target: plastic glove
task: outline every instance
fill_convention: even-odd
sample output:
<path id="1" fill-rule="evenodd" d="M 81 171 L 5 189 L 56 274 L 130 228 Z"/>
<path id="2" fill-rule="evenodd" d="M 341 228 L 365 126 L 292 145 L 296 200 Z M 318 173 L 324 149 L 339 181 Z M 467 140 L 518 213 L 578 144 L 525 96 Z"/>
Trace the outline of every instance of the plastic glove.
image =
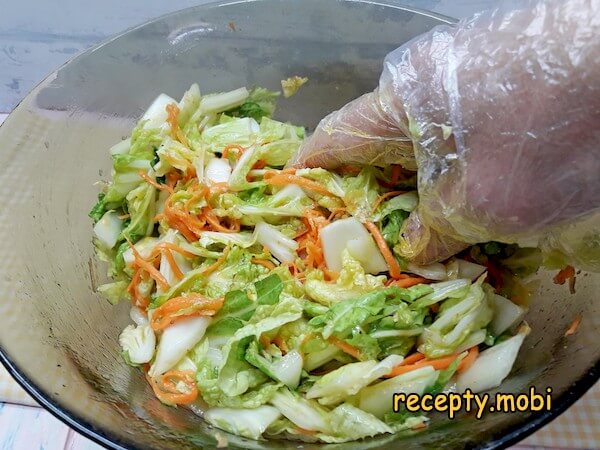
<path id="1" fill-rule="evenodd" d="M 420 264 L 442 260 L 471 244 L 493 240 L 541 247 L 557 267 L 570 261 L 583 268 L 600 270 L 600 0 L 551 0 L 528 3 L 520 10 L 495 10 L 477 15 L 454 26 L 440 26 L 416 38 L 387 55 L 378 89 L 356 100 L 322 120 L 314 134 L 299 151 L 292 163 L 297 166 L 321 166 L 331 168 L 343 163 L 384 165 L 398 163 L 408 168 L 418 167 L 419 207 L 405 223 L 397 253 Z"/>

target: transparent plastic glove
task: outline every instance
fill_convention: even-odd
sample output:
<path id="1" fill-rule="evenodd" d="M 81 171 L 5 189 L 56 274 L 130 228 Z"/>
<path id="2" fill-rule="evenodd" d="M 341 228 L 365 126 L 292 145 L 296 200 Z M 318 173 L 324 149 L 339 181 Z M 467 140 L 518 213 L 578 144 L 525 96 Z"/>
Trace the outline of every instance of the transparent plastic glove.
<path id="1" fill-rule="evenodd" d="M 294 159 L 294 165 L 333 167 L 342 163 L 362 163 L 382 165 L 396 163 L 418 168 L 419 208 L 405 223 L 400 244 L 394 249 L 401 255 L 419 263 L 442 260 L 470 244 L 492 240 L 540 246 L 558 263 L 574 262 L 584 268 L 600 270 L 600 0 L 548 0 L 527 3 L 519 10 L 496 10 L 479 14 L 454 26 L 438 27 L 412 40 L 387 56 L 378 89 L 325 118 Z"/>

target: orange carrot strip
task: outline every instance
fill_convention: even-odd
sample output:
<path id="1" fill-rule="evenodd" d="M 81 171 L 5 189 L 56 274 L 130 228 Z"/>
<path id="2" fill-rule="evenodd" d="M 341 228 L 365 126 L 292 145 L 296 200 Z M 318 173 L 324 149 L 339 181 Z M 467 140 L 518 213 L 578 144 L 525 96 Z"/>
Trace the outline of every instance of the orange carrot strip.
<path id="1" fill-rule="evenodd" d="M 208 223 L 209 223 L 213 230 L 217 231 L 230 233 L 239 231 L 241 227 L 239 220 L 235 219 L 231 219 L 231 226 L 229 229 L 221 224 L 219 218 L 209 209 L 204 215 Z"/>
<path id="2" fill-rule="evenodd" d="M 188 214 L 190 214 L 190 209 L 192 205 L 196 203 L 207 195 L 208 191 L 208 187 L 202 190 L 203 191 L 195 192 L 184 204 L 184 211 Z"/>
<path id="3" fill-rule="evenodd" d="M 171 103 L 166 105 L 165 109 L 167 113 L 167 117 L 166 122 L 170 125 L 170 129 L 172 138 L 176 139 L 176 131 L 179 127 L 178 122 L 178 116 L 180 111 L 178 107 L 175 103 Z"/>
<path id="4" fill-rule="evenodd" d="M 139 301 L 139 295 L 138 286 L 141 279 L 141 269 L 137 269 L 134 273 L 130 283 L 127 288 L 127 292 L 131 295 L 132 302 L 135 306 Z"/>
<path id="5" fill-rule="evenodd" d="M 181 176 L 179 172 L 175 170 L 174 170 L 167 173 L 166 176 L 167 185 L 171 187 L 172 188 L 174 188 L 176 184 L 181 178 Z"/>
<path id="6" fill-rule="evenodd" d="M 339 272 L 331 271 L 324 267 L 320 266 L 319 269 L 322 270 L 325 276 L 325 280 L 328 281 L 336 281 L 339 277 L 340 273 Z"/>
<path id="7" fill-rule="evenodd" d="M 401 191 L 392 191 L 379 195 L 375 202 L 373 206 L 372 211 L 375 212 L 381 203 L 388 198 L 391 197 L 403 194 L 405 192 Z"/>
<path id="8" fill-rule="evenodd" d="M 143 171 L 139 171 L 138 173 L 140 177 L 153 186 L 157 189 L 160 190 L 165 190 L 171 193 L 173 193 L 173 189 L 169 186 L 164 184 L 161 184 L 156 181 L 149 176 L 144 172 Z"/>
<path id="9" fill-rule="evenodd" d="M 582 319 L 582 315 L 578 315 L 573 321 L 569 327 L 566 331 L 564 335 L 566 337 L 574 334 L 578 328 L 580 324 Z"/>
<path id="10" fill-rule="evenodd" d="M 188 213 L 177 208 L 172 205 L 172 196 L 167 199 L 164 208 L 164 215 L 170 226 L 177 229 L 179 231 L 185 236 L 187 240 L 192 241 L 196 240 L 197 238 L 203 230 L 204 224 L 201 220 L 194 216 L 192 216 Z"/>
<path id="11" fill-rule="evenodd" d="M 370 232 L 374 238 L 382 254 L 388 265 L 389 269 L 390 276 L 395 279 L 399 279 L 401 276 L 401 272 L 399 264 L 393 255 L 386 242 L 378 227 L 372 222 L 367 222 L 366 224 L 367 228 Z"/>
<path id="12" fill-rule="evenodd" d="M 241 155 L 245 150 L 242 146 L 235 144 L 231 144 L 226 146 L 223 150 L 222 155 L 223 158 L 228 158 L 228 156 L 231 150 L 238 150 L 237 157 L 239 158 Z"/>
<path id="13" fill-rule="evenodd" d="M 410 428 L 413 430 L 418 430 L 422 429 L 427 428 L 427 423 L 425 422 L 421 422 L 417 423 L 413 426 Z"/>
<path id="14" fill-rule="evenodd" d="M 260 265 L 270 270 L 272 270 L 276 267 L 274 263 L 268 260 L 256 258 L 252 258 L 251 262 L 254 264 Z"/>
<path id="15" fill-rule="evenodd" d="M 444 369 L 448 367 L 454 360 L 457 356 L 449 356 L 447 357 L 431 360 L 427 358 L 420 360 L 413 364 L 401 365 L 396 366 L 389 374 L 385 375 L 386 378 L 391 378 L 417 369 L 426 366 L 431 366 L 438 370 Z"/>
<path id="16" fill-rule="evenodd" d="M 554 283 L 557 284 L 563 285 L 567 280 L 575 277 L 575 270 L 573 266 L 569 265 L 559 271 L 553 279 Z"/>
<path id="17" fill-rule="evenodd" d="M 477 358 L 479 354 L 479 351 L 477 346 L 473 346 L 475 347 L 470 348 L 467 355 L 459 364 L 457 368 L 457 373 L 463 372 L 470 368 Z"/>
<path id="18" fill-rule="evenodd" d="M 147 379 L 153 390 L 157 398 L 164 403 L 171 405 L 187 405 L 195 401 L 198 395 L 198 391 L 193 371 L 181 371 L 171 370 L 156 378 L 152 378 L 146 375 Z M 185 393 L 179 391 L 176 387 L 179 382 L 183 382 L 188 391 Z"/>
<path id="19" fill-rule="evenodd" d="M 214 193 L 223 192 L 227 192 L 229 189 L 229 183 L 225 182 L 214 182 L 210 184 L 210 192 L 216 192 Z"/>
<path id="20" fill-rule="evenodd" d="M 134 255 L 134 263 L 140 268 L 144 270 L 160 285 L 163 290 L 168 290 L 170 286 L 168 282 L 160 272 L 156 268 L 153 264 L 143 259 L 137 250 L 136 250 L 134 245 L 130 244 L 130 246 Z"/>
<path id="21" fill-rule="evenodd" d="M 417 362 L 423 359 L 425 359 L 425 357 L 422 353 L 416 352 L 404 358 L 404 360 L 398 365 L 409 365 Z"/>
<path id="22" fill-rule="evenodd" d="M 214 263 L 203 270 L 202 272 L 204 275 L 208 275 L 212 273 L 220 267 L 226 259 L 230 249 L 229 247 L 226 247 L 223 253 Z"/>
<path id="23" fill-rule="evenodd" d="M 269 171 L 264 175 L 263 180 L 268 184 L 280 187 L 291 184 L 295 184 L 306 189 L 328 196 L 332 196 L 334 195 L 317 182 L 282 171 L 281 173 L 276 173 L 272 171 Z"/>
<path id="24" fill-rule="evenodd" d="M 342 350 L 344 352 L 352 356 L 357 359 L 360 359 L 360 353 L 359 349 L 333 336 L 332 336 L 327 340 L 331 343 Z"/>
<path id="25" fill-rule="evenodd" d="M 427 366 L 431 366 L 437 370 L 442 370 L 448 368 L 456 359 L 459 355 L 452 355 L 445 357 L 433 359 L 411 355 L 394 368 L 385 378 L 390 378 Z M 457 370 L 460 371 L 464 371 L 470 367 L 478 356 L 478 349 L 476 345 L 470 349 L 467 355 L 459 364 Z M 407 362 L 410 358 L 411 362 Z M 416 355 L 421 355 L 417 353 Z"/>
<path id="26" fill-rule="evenodd" d="M 155 246 L 155 249 L 168 249 L 176 252 L 188 258 L 192 258 L 196 257 L 196 255 L 190 252 L 175 244 L 167 242 L 163 242 Z"/>
<path id="27" fill-rule="evenodd" d="M 261 334 L 259 338 L 259 341 L 261 345 L 263 348 L 267 348 L 271 343 L 271 341 L 265 334 Z"/>
<path id="28" fill-rule="evenodd" d="M 424 283 L 428 281 L 427 279 L 419 277 L 408 277 L 406 278 L 401 278 L 394 281 L 389 284 L 390 286 L 394 286 L 402 288 L 407 288 L 415 285 Z"/>
<path id="29" fill-rule="evenodd" d="M 175 276 L 178 280 L 181 280 L 184 276 L 184 275 L 175 261 L 173 253 L 168 249 L 164 249 L 163 251 L 166 258 Z"/>
<path id="30" fill-rule="evenodd" d="M 222 306 L 224 301 L 223 298 L 215 299 L 209 299 L 202 295 L 197 293 L 190 293 L 190 294 L 170 299 L 162 305 L 154 310 L 150 324 L 153 330 L 159 331 L 164 329 L 178 320 L 189 317 L 196 316 L 214 316 Z"/>
<path id="31" fill-rule="evenodd" d="M 286 343 L 285 342 L 281 336 L 278 335 L 274 337 L 275 338 L 271 341 L 284 353 L 287 353 L 289 350 Z"/>
<path id="32" fill-rule="evenodd" d="M 180 111 L 178 107 L 175 103 L 171 103 L 166 106 L 167 118 L 167 122 L 170 126 L 171 138 L 178 140 L 187 147 L 190 147 L 190 144 L 186 137 L 179 126 L 178 122 L 178 118 Z"/>

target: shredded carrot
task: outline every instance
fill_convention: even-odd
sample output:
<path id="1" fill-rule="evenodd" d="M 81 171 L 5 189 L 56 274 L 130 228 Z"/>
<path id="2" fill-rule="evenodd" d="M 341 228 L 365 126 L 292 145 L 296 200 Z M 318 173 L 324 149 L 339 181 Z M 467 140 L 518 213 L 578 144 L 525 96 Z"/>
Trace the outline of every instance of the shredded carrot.
<path id="1" fill-rule="evenodd" d="M 334 196 L 331 192 L 317 182 L 283 171 L 279 173 L 272 171 L 267 171 L 262 179 L 268 184 L 281 187 L 291 184 L 295 184 L 301 187 L 326 196 Z"/>
<path id="2" fill-rule="evenodd" d="M 166 106 L 167 118 L 166 122 L 170 125 L 171 137 L 178 140 L 187 147 L 189 148 L 190 144 L 186 137 L 179 126 L 178 122 L 178 118 L 180 111 L 178 107 L 175 103 L 171 103 Z"/>
<path id="3" fill-rule="evenodd" d="M 167 242 L 163 242 L 161 243 L 156 245 L 154 249 L 157 250 L 166 249 L 174 251 L 188 258 L 194 258 L 196 255 L 190 252 L 175 244 Z"/>
<path id="4" fill-rule="evenodd" d="M 200 200 L 206 197 L 207 196 L 209 191 L 207 187 L 201 190 L 194 192 L 190 198 L 184 203 L 184 211 L 188 214 L 190 214 L 190 208 Z"/>
<path id="5" fill-rule="evenodd" d="M 264 168 L 265 166 L 266 168 L 266 162 L 263 160 L 258 160 L 252 167 L 253 170 L 259 170 Z"/>
<path id="6" fill-rule="evenodd" d="M 401 276 L 401 272 L 399 264 L 389 248 L 385 240 L 378 227 L 372 222 L 367 222 L 366 224 L 367 228 L 370 232 L 374 238 L 383 256 L 387 263 L 389 268 L 390 276 L 395 279 L 399 279 Z"/>
<path id="7" fill-rule="evenodd" d="M 391 176 L 390 181 L 393 185 L 397 184 L 402 174 L 402 166 L 398 165 L 392 165 L 391 168 Z"/>
<path id="8" fill-rule="evenodd" d="M 328 281 L 336 281 L 339 277 L 340 273 L 339 272 L 331 271 L 325 268 L 322 269 L 322 270 L 325 276 L 325 280 Z"/>
<path id="9" fill-rule="evenodd" d="M 201 232 L 203 231 L 205 222 L 195 216 L 191 215 L 185 211 L 173 206 L 172 201 L 172 194 L 165 203 L 164 208 L 164 216 L 170 226 L 178 230 L 185 236 L 188 241 L 195 241 L 199 237 Z"/>
<path id="10" fill-rule="evenodd" d="M 575 270 L 573 266 L 569 265 L 567 265 L 567 266 L 560 270 L 553 279 L 554 283 L 562 285 L 568 280 L 575 277 Z"/>
<path id="11" fill-rule="evenodd" d="M 360 353 L 359 349 L 333 336 L 328 339 L 329 342 L 339 348 L 344 352 L 352 356 L 357 359 L 360 359 Z"/>
<path id="12" fill-rule="evenodd" d="M 176 139 L 176 132 L 179 126 L 178 123 L 178 116 L 180 111 L 178 107 L 175 103 L 171 103 L 166 106 L 167 117 L 166 121 L 170 126 L 171 135 L 173 139 Z"/>
<path id="13" fill-rule="evenodd" d="M 417 362 L 425 358 L 425 357 L 422 353 L 416 352 L 404 358 L 402 362 L 398 365 L 409 365 Z"/>
<path id="14" fill-rule="evenodd" d="M 270 270 L 272 270 L 276 267 L 274 263 L 268 260 L 257 258 L 252 258 L 251 262 L 254 264 L 260 265 Z"/>
<path id="15" fill-rule="evenodd" d="M 286 343 L 285 342 L 281 336 L 278 335 L 274 337 L 272 341 L 284 354 L 288 352 L 289 350 Z"/>
<path id="16" fill-rule="evenodd" d="M 473 346 L 475 347 L 470 348 L 466 357 L 462 359 L 457 368 L 457 372 L 460 373 L 465 371 L 473 365 L 479 354 L 478 346 Z"/>
<path id="17" fill-rule="evenodd" d="M 425 422 L 420 422 L 411 427 L 412 430 L 418 430 L 422 429 L 427 428 L 427 423 Z"/>
<path id="18" fill-rule="evenodd" d="M 174 258 L 172 251 L 168 249 L 164 249 L 163 251 L 166 258 L 173 272 L 173 273 L 178 280 L 181 280 L 184 276 L 184 275 L 177 264 Z"/>
<path id="19" fill-rule="evenodd" d="M 330 222 L 335 219 L 340 218 L 346 215 L 347 211 L 345 207 L 338 207 L 340 208 L 335 208 L 331 210 L 330 211 L 330 216 L 326 219 Z"/>
<path id="20" fill-rule="evenodd" d="M 389 284 L 389 286 L 394 286 L 402 288 L 407 288 L 416 285 L 424 283 L 426 283 L 428 280 L 424 278 L 418 277 L 408 277 L 404 278 L 401 278 L 394 281 Z"/>
<path id="21" fill-rule="evenodd" d="M 267 348 L 271 343 L 271 341 L 265 334 L 261 334 L 259 338 L 259 341 L 261 345 L 263 348 Z"/>
<path id="22" fill-rule="evenodd" d="M 174 188 L 176 184 L 181 178 L 181 176 L 179 172 L 175 170 L 172 170 L 166 174 L 166 178 L 167 184 L 169 187 Z"/>
<path id="23" fill-rule="evenodd" d="M 127 288 L 127 292 L 131 295 L 132 301 L 133 304 L 139 306 L 145 310 L 149 304 L 149 300 L 141 295 L 138 288 L 139 284 L 141 280 L 142 270 L 138 268 L 134 273 L 134 274 L 130 283 Z"/>
<path id="24" fill-rule="evenodd" d="M 427 366 L 431 366 L 437 370 L 442 370 L 448 368 L 456 359 L 459 355 L 452 355 L 435 359 L 423 358 L 411 355 L 404 360 L 389 373 L 384 378 L 390 378 Z M 468 350 L 468 354 L 459 364 L 457 369 L 463 371 L 472 365 L 478 354 L 478 350 L 476 346 Z M 412 362 L 406 362 L 410 357 Z"/>
<path id="25" fill-rule="evenodd" d="M 146 374 L 147 379 L 153 390 L 157 398 L 164 403 L 172 405 L 187 405 L 195 401 L 198 395 L 198 389 L 194 378 L 195 374 L 191 371 L 181 371 L 171 370 L 156 378 L 152 378 Z M 185 385 L 187 392 L 180 392 L 177 388 L 178 383 L 182 383 Z"/>
<path id="26" fill-rule="evenodd" d="M 237 150 L 237 157 L 238 159 L 245 150 L 242 146 L 235 144 L 231 144 L 226 146 L 223 150 L 222 155 L 223 158 L 228 158 L 229 154 L 232 150 Z"/>
<path id="27" fill-rule="evenodd" d="M 212 228 L 213 230 L 223 232 L 231 233 L 240 231 L 241 227 L 240 219 L 235 219 L 227 218 L 230 222 L 230 228 L 224 226 L 220 223 L 220 219 L 214 214 L 210 208 L 206 208 L 206 211 L 204 212 L 204 216 Z"/>
<path id="28" fill-rule="evenodd" d="M 229 183 L 225 182 L 214 182 L 210 184 L 210 192 L 213 193 L 225 192 L 229 191 Z"/>
<path id="29" fill-rule="evenodd" d="M 134 264 L 140 268 L 146 271 L 157 283 L 164 290 L 168 290 L 170 286 L 168 282 L 160 272 L 156 268 L 153 264 L 143 259 L 139 253 L 135 248 L 135 246 L 130 243 L 130 247 L 132 250 L 134 257 Z"/>
<path id="30" fill-rule="evenodd" d="M 223 264 L 227 257 L 230 250 L 230 248 L 226 247 L 221 256 L 211 265 L 206 268 L 202 271 L 202 274 L 207 275 L 211 274 L 212 273 L 216 270 Z"/>
<path id="31" fill-rule="evenodd" d="M 388 198 L 403 194 L 405 192 L 403 191 L 392 191 L 379 195 L 373 206 L 372 211 L 375 212 L 381 203 Z"/>
<path id="32" fill-rule="evenodd" d="M 429 304 L 429 308 L 432 313 L 437 314 L 439 311 L 440 307 L 439 303 L 434 303 L 430 305 Z"/>
<path id="33" fill-rule="evenodd" d="M 165 190 L 169 192 L 173 193 L 173 189 L 170 186 L 163 184 L 158 183 L 157 181 L 153 179 L 144 172 L 144 171 L 140 170 L 138 173 L 141 178 L 142 178 L 148 183 L 155 187 L 156 189 L 161 190 Z"/>
<path id="34" fill-rule="evenodd" d="M 159 331 L 164 329 L 178 320 L 189 317 L 198 316 L 212 316 L 217 313 L 222 306 L 224 301 L 223 298 L 215 299 L 210 299 L 198 293 L 191 293 L 186 295 L 169 299 L 162 305 L 154 310 L 150 323 L 153 330 Z"/>
<path id="35" fill-rule="evenodd" d="M 569 327 L 566 331 L 564 335 L 566 337 L 574 334 L 577 330 L 580 324 L 582 319 L 582 315 L 578 315 L 573 321 Z"/>

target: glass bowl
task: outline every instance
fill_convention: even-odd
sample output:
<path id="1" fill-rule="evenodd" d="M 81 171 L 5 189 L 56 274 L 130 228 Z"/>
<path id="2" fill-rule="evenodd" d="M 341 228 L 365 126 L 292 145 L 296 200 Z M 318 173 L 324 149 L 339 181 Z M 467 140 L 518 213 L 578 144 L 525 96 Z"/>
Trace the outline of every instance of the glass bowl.
<path id="1" fill-rule="evenodd" d="M 105 269 L 94 257 L 91 241 L 92 225 L 87 213 L 99 192 L 95 181 L 110 178 L 109 146 L 128 134 L 136 120 L 157 94 L 163 92 L 177 98 L 195 81 L 204 93 L 256 85 L 277 89 L 281 79 L 294 75 L 308 76 L 310 80 L 297 96 L 280 102 L 277 117 L 313 128 L 323 115 L 376 86 L 384 55 L 400 44 L 433 27 L 453 20 L 386 1 L 288 0 L 217 2 L 178 12 L 133 29 L 75 58 L 36 87 L 6 120 L 0 129 L 0 293 L 0 359 L 12 374 L 39 403 L 76 430 L 107 447 L 157 449 L 215 448 L 215 431 L 187 409 L 168 408 L 155 399 L 140 372 L 123 363 L 116 338 L 129 320 L 127 303 L 112 307 L 97 295 L 94 288 L 103 281 Z M 553 409 L 539 413 L 489 414 L 479 420 L 468 414 L 451 421 L 435 416 L 428 430 L 339 445 L 338 449 L 397 448 L 500 448 L 518 441 L 565 410 L 597 380 L 600 355 L 599 303 L 596 299 L 600 283 L 599 275 L 578 274 L 576 295 L 569 295 L 567 287 L 553 285 L 549 274 L 542 274 L 527 318 L 534 330 L 525 342 L 514 371 L 500 389 L 505 392 L 525 392 L 530 386 L 554 388 Z M 286 441 L 252 441 L 221 433 L 228 438 L 231 448 L 284 449 L 319 449 L 324 446 Z M 578 314 L 584 318 L 575 335 L 564 337 L 564 331 Z"/>

